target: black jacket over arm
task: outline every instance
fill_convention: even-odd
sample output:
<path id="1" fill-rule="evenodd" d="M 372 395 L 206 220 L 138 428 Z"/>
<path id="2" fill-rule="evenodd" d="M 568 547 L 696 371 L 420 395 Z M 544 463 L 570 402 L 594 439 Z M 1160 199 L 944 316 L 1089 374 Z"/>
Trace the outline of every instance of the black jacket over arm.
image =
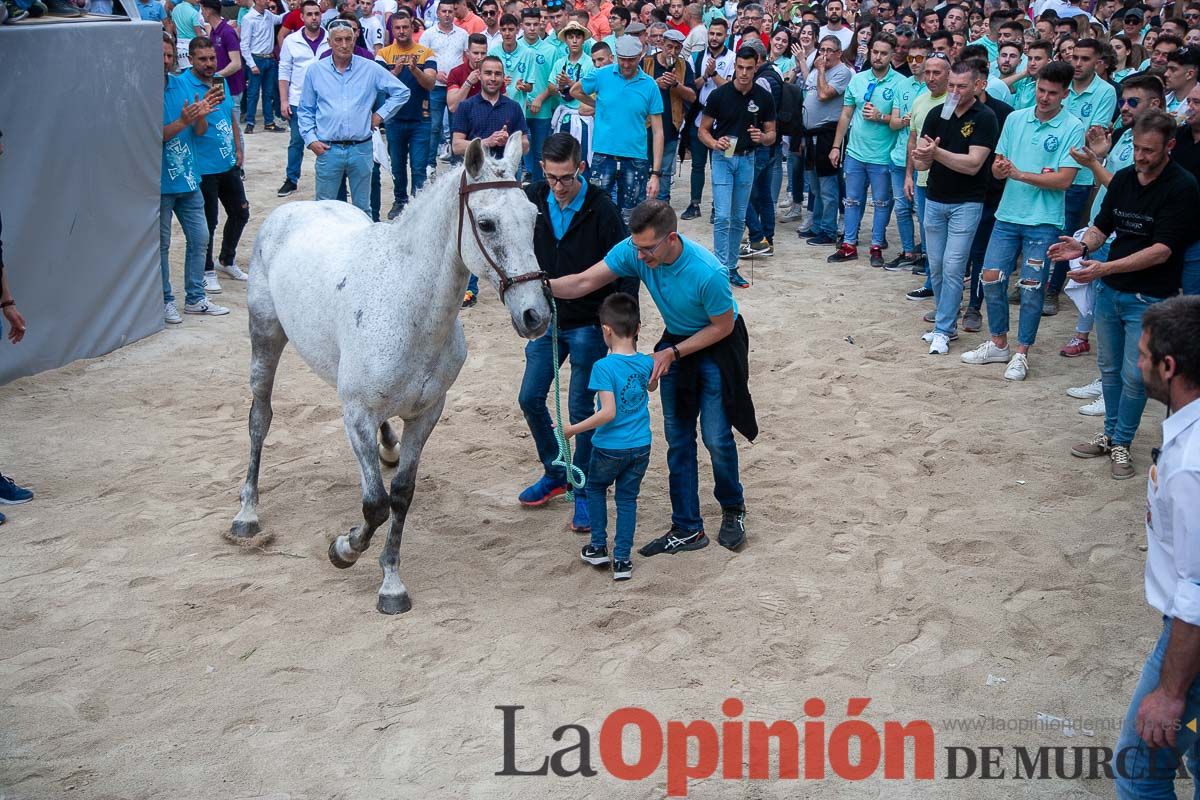
<path id="1" fill-rule="evenodd" d="M 552 278 L 581 273 L 603 260 L 611 248 L 629 235 L 620 211 L 606 194 L 585 181 L 580 190 L 586 192 L 581 209 L 575 214 L 561 240 L 555 238 L 549 215 L 548 203 L 553 202 L 548 183 L 540 180 L 526 188 L 526 194 L 539 210 L 534 233 L 534 248 L 539 268 Z M 605 297 L 622 290 L 638 298 L 639 282 L 636 278 L 624 278 L 576 300 L 556 300 L 560 330 L 598 324 L 598 310 Z"/>

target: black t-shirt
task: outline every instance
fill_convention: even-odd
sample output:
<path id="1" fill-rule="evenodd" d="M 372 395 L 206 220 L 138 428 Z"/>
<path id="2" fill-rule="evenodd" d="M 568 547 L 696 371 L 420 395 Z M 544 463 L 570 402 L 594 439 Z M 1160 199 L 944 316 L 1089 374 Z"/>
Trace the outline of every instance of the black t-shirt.
<path id="1" fill-rule="evenodd" d="M 1140 183 L 1134 165 L 1115 172 L 1093 224 L 1106 234 L 1116 233 L 1107 261 L 1115 261 L 1156 244 L 1163 244 L 1171 249 L 1171 257 L 1165 262 L 1143 270 L 1107 275 L 1102 280 L 1111 288 L 1128 293 L 1138 293 L 1157 298 L 1173 297 L 1180 289 L 1184 248 L 1195 239 L 1196 209 L 1200 207 L 1200 191 L 1194 178 L 1177 163 L 1170 162 L 1157 179 L 1145 187 Z"/>
<path id="2" fill-rule="evenodd" d="M 663 108 L 662 114 L 664 142 L 674 141 L 678 138 L 679 132 L 675 127 L 671 116 L 672 100 L 670 89 L 660 89 Z M 695 76 L 688 59 L 680 58 L 679 62 L 685 66 L 685 76 L 679 83 L 690 88 L 694 86 Z M 667 72 L 674 72 L 674 68 L 663 67 L 656 57 L 651 59 L 653 66 L 651 77 L 656 80 Z M 684 123 L 685 125 L 690 104 L 684 103 Z"/>
<path id="3" fill-rule="evenodd" d="M 757 146 L 749 137 L 748 128 L 752 126 L 762 129 L 765 122 L 774 122 L 776 118 L 776 108 L 770 92 L 756 83 L 752 84 L 749 94 L 743 94 L 735 88 L 733 79 L 712 91 L 706 102 L 704 113 L 714 120 L 712 135 L 716 140 L 726 136 L 737 136 L 735 154 L 740 155 L 750 152 Z"/>
<path id="4" fill-rule="evenodd" d="M 1172 159 L 1191 174 L 1200 184 L 1200 143 L 1195 142 L 1189 124 L 1185 123 L 1179 127 L 1176 134 L 1174 147 L 1171 153 Z"/>
<path id="5" fill-rule="evenodd" d="M 995 114 L 984 105 L 976 102 L 961 116 L 954 114 L 948 121 L 941 118 L 943 103 L 933 107 L 927 115 L 921 135 L 940 139 L 940 147 L 950 153 L 967 155 L 971 146 L 983 146 L 994 152 L 999 136 L 999 127 Z M 966 175 L 936 161 L 930 167 L 927 189 L 928 198 L 939 203 L 950 203 L 984 202 L 989 187 L 984 172 L 987 162 L 975 174 Z"/>

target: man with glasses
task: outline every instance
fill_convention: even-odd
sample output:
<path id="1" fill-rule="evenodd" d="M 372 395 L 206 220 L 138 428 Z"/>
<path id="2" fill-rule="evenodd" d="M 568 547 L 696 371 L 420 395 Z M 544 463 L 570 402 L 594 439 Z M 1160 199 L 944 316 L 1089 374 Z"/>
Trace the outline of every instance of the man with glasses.
<path id="1" fill-rule="evenodd" d="M 486 37 L 489 53 L 493 48 L 502 46 L 503 38 L 500 28 L 500 9 L 498 0 L 484 0 L 480 5 L 480 15 L 485 24 L 484 30 L 480 32 Z"/>
<path id="2" fill-rule="evenodd" d="M 913 71 L 910 67 L 908 60 L 909 53 L 915 34 L 912 28 L 906 25 L 896 27 L 895 35 L 897 44 L 892 56 L 892 66 L 894 70 L 904 77 L 913 77 Z M 928 42 L 924 50 L 928 52 Z"/>
<path id="3" fill-rule="evenodd" d="M 623 277 L 634 277 L 644 283 L 664 321 L 665 333 L 655 348 L 652 381 L 660 380 L 672 514 L 670 531 L 639 549 L 644 558 L 663 553 L 673 554 L 705 548 L 709 543 L 700 511 L 696 436 L 697 422 L 712 465 L 715 498 L 723 509 L 718 544 L 735 551 L 745 542 L 745 499 L 740 477 L 734 428 L 752 441 L 759 432 L 749 391 L 748 335 L 724 269 L 712 253 L 678 233 L 675 214 L 669 205 L 653 199 L 638 207 L 630 220 L 631 236 L 614 246 L 602 261 L 581 273 L 550 280 L 551 291 L 560 300 L 583 297 Z"/>
<path id="4" fill-rule="evenodd" d="M 843 105 L 843 96 L 854 74 L 841 60 L 841 42 L 837 36 L 826 36 L 819 41 L 817 53 L 805 83 L 804 116 L 806 130 L 804 153 L 805 181 L 813 192 L 814 200 L 811 229 L 797 231 L 797 235 L 812 246 L 827 246 L 837 243 L 837 221 L 840 198 L 839 173 L 836 165 L 829 160 Z"/>
<path id="5" fill-rule="evenodd" d="M 622 6 L 612 6 L 607 16 L 607 21 L 610 28 L 610 33 L 601 39 L 609 45 L 610 49 L 615 49 L 616 40 L 620 37 L 626 34 L 627 27 L 633 19 L 629 9 Z"/>
<path id="6" fill-rule="evenodd" d="M 1144 17 L 1144 13 L 1139 7 L 1134 7 L 1126 10 L 1121 17 L 1122 32 L 1129 37 L 1132 43 L 1141 44 L 1143 37 Z"/>
<path id="7" fill-rule="evenodd" d="M 526 507 L 539 507 L 567 490 L 567 477 L 563 467 L 552 464 L 558 454 L 557 441 L 546 401 L 555 373 L 568 357 L 571 363 L 568 405 L 570 421 L 576 424 L 594 413 L 595 392 L 588 388 L 592 366 L 607 353 L 598 317 L 599 306 L 612 292 L 628 291 L 636 297 L 639 288 L 634 280 L 603 286 L 579 298 L 558 300 L 553 330 L 526 345 L 524 373 L 518 400 L 531 434 L 543 475 L 519 494 L 518 501 Z M 606 193 L 582 179 L 581 145 L 567 133 L 555 133 L 546 139 L 542 154 L 543 181 L 532 183 L 525 191 L 538 210 L 533 239 L 538 266 L 552 279 L 577 274 L 602 261 L 607 253 L 627 236 L 624 220 Z M 575 491 L 571 529 L 577 532 L 590 531 L 586 486 Z M 591 431 L 577 436 L 573 464 L 586 473 L 591 455 Z M 553 361 L 553 337 L 558 336 L 559 364 Z"/>

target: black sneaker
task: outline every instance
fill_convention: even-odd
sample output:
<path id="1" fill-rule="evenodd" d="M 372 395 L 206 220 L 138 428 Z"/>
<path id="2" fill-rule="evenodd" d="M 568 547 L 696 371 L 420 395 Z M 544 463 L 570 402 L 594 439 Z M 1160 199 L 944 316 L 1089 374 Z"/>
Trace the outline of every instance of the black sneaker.
<path id="1" fill-rule="evenodd" d="M 401 214 L 405 206 L 398 202 L 393 202 L 393 203 L 387 214 L 387 218 L 389 221 L 393 220 Z"/>
<path id="2" fill-rule="evenodd" d="M 1056 316 L 1059 312 L 1059 294 L 1047 291 L 1044 298 L 1042 316 Z"/>
<path id="3" fill-rule="evenodd" d="M 911 267 L 914 257 L 901 253 L 896 257 L 883 265 L 883 269 L 887 271 L 899 271 L 908 269 Z"/>
<path id="4" fill-rule="evenodd" d="M 825 246 L 837 244 L 837 240 L 825 234 L 817 234 L 806 239 L 805 243 L 811 246 Z"/>
<path id="5" fill-rule="evenodd" d="M 709 541 L 704 531 L 686 532 L 676 526 L 672 526 L 668 533 L 661 537 L 652 540 L 637 551 L 644 557 L 648 557 L 663 553 L 674 554 L 681 552 L 701 549 L 707 546 Z"/>
<path id="6" fill-rule="evenodd" d="M 722 522 L 718 536 L 718 543 L 722 546 L 735 551 L 744 543 L 746 537 L 745 526 L 745 520 L 746 512 L 744 506 L 726 507 L 722 509 Z"/>
<path id="7" fill-rule="evenodd" d="M 686 220 L 697 219 L 701 213 L 699 206 L 694 204 L 690 204 L 681 215 L 681 219 Z"/>
<path id="8" fill-rule="evenodd" d="M 593 548 L 590 544 L 583 547 L 581 551 L 581 559 L 586 563 L 595 566 L 603 566 L 610 563 L 610 558 L 606 547 Z"/>
<path id="9" fill-rule="evenodd" d="M 290 180 L 285 180 L 277 192 L 277 197 L 286 197 L 296 192 L 298 188 L 296 184 Z"/>
<path id="10" fill-rule="evenodd" d="M 613 577 L 614 581 L 619 581 L 630 580 L 632 573 L 632 562 L 629 560 L 615 560 L 612 562 L 613 570 Z"/>
<path id="11" fill-rule="evenodd" d="M 710 212 L 710 216 L 709 223 L 711 225 L 715 225 L 715 206 Z"/>
<path id="12" fill-rule="evenodd" d="M 244 134 L 253 134 L 255 129 L 254 123 L 246 123 L 244 130 Z"/>
<path id="13" fill-rule="evenodd" d="M 812 228 L 806 228 L 808 229 L 800 230 L 796 231 L 798 238 L 802 239 L 802 240 L 814 237 L 814 236 L 818 235 Z"/>
<path id="14" fill-rule="evenodd" d="M 929 299 L 933 297 L 933 290 L 924 286 L 905 294 L 907 300 L 917 301 Z"/>

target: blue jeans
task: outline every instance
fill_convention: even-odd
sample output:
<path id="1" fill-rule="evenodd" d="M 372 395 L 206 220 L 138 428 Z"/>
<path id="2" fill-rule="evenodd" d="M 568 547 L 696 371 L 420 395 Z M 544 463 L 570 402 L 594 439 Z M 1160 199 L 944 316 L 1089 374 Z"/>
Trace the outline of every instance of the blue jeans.
<path id="1" fill-rule="evenodd" d="M 801 206 L 805 204 L 804 192 L 805 188 L 805 177 L 803 169 L 803 160 L 799 153 L 789 153 L 787 159 L 788 169 L 787 190 L 792 200 L 793 205 Z"/>
<path id="2" fill-rule="evenodd" d="M 915 239 L 914 216 L 914 201 L 909 201 L 904 192 L 904 167 L 891 165 L 889 169 L 897 228 L 901 242 L 901 249 L 903 253 L 916 253 L 918 250 Z"/>
<path id="3" fill-rule="evenodd" d="M 1129 446 L 1134 438 L 1146 403 L 1145 389 L 1138 363 L 1138 347 L 1142 329 L 1142 318 L 1147 308 L 1165 299 L 1118 291 L 1101 280 L 1096 281 L 1095 292 L 1094 318 L 1099 338 L 1098 363 L 1101 374 L 1105 411 L 1105 433 L 1114 444 Z"/>
<path id="4" fill-rule="evenodd" d="M 1084 216 L 1092 187 L 1088 185 L 1072 185 L 1066 190 L 1065 199 L 1065 226 L 1061 235 L 1070 236 L 1081 227 L 1086 227 L 1088 221 Z M 1053 294 L 1058 294 L 1064 286 L 1069 265 L 1067 261 L 1054 262 L 1053 272 L 1047 292 Z"/>
<path id="5" fill-rule="evenodd" d="M 616 190 L 617 203 L 627 223 L 634 208 L 645 200 L 647 180 L 651 164 L 649 160 L 624 157 L 616 157 L 594 152 L 590 182 L 603 192 L 610 193 Z M 540 179 L 541 172 L 539 167 L 535 180 Z"/>
<path id="6" fill-rule="evenodd" d="M 170 281 L 169 255 L 172 231 L 172 212 L 180 222 L 185 238 L 184 280 L 186 304 L 194 304 L 205 298 L 204 273 L 205 259 L 209 236 L 202 192 L 198 189 L 191 192 L 167 194 L 160 194 L 160 264 L 164 303 L 175 301 Z"/>
<path id="7" fill-rule="evenodd" d="M 823 235 L 836 239 L 837 235 L 837 220 L 839 208 L 839 180 L 837 175 L 818 177 L 814 170 L 808 170 L 806 176 L 808 186 L 814 190 L 813 219 L 811 229 L 814 235 Z"/>
<path id="8" fill-rule="evenodd" d="M 844 167 L 844 175 L 846 183 L 844 234 L 845 244 L 857 246 L 860 225 L 864 214 L 868 182 L 871 188 L 872 204 L 874 208 L 871 241 L 871 246 L 882 246 L 886 236 L 886 229 L 892 206 L 890 170 L 888 164 L 870 164 L 846 155 Z"/>
<path id="9" fill-rule="evenodd" d="M 918 185 L 914 185 L 914 203 L 917 215 L 917 223 L 923 243 L 927 238 L 924 221 L 926 213 L 927 193 L 927 188 Z M 929 291 L 933 291 L 931 273 L 926 265 L 925 281 L 923 287 Z"/>
<path id="10" fill-rule="evenodd" d="M 248 80 L 246 92 L 247 100 L 247 107 L 245 121 L 249 126 L 254 124 L 261 89 L 263 117 L 264 124 L 269 125 L 274 124 L 274 116 L 275 96 L 278 90 L 277 76 L 278 64 L 274 58 L 260 58 L 254 55 L 253 60 L 259 71 L 257 75 L 248 69 L 246 70 Z"/>
<path id="11" fill-rule="evenodd" d="M 607 489 L 615 483 L 614 499 L 616 510 L 616 525 L 612 555 L 614 560 L 625 561 L 630 560 L 637 522 L 637 500 L 641 484 L 649 463 L 650 445 L 641 447 L 616 450 L 592 448 L 587 474 L 590 491 L 587 496 L 587 505 L 591 527 L 590 545 L 595 548 L 607 547 Z"/>
<path id="12" fill-rule="evenodd" d="M 380 222 L 381 196 L 381 169 L 378 163 L 372 163 L 370 191 L 370 215 L 373 222 Z M 347 202 L 350 195 L 348 189 L 348 181 L 344 178 L 339 185 L 336 199 L 342 202 Z"/>
<path id="13" fill-rule="evenodd" d="M 540 162 L 542 150 L 545 140 L 549 137 L 552 127 L 550 118 L 541 119 L 527 118 L 526 123 L 529 130 L 530 147 L 523 160 L 525 169 L 529 174 L 532 182 L 541 181 L 544 177 Z"/>
<path id="14" fill-rule="evenodd" d="M 971 279 L 968 307 L 977 311 L 983 308 L 983 295 L 980 281 L 986 249 L 995 223 L 995 211 L 997 206 L 984 203 L 981 216 L 972 242 L 969 262 Z"/>
<path id="15" fill-rule="evenodd" d="M 756 172 L 756 158 L 755 154 L 726 156 L 723 151 L 712 151 L 712 201 L 715 209 L 714 242 L 714 253 L 722 265 L 731 273 L 737 269 L 740 240 Z"/>
<path id="16" fill-rule="evenodd" d="M 298 106 L 290 106 L 289 128 L 290 136 L 288 147 L 285 177 L 294 184 L 298 184 L 305 147 L 303 139 L 299 132 L 298 125 Z"/>
<path id="17" fill-rule="evenodd" d="M 664 141 L 661 169 L 662 174 L 659 181 L 659 189 L 656 199 L 669 203 L 672 182 L 677 164 L 679 139 L 675 138 Z"/>
<path id="18" fill-rule="evenodd" d="M 962 301 L 963 281 L 973 237 L 982 212 L 983 203 L 965 203 L 945 204 L 930 199 L 925 202 L 925 241 L 929 272 L 936 308 L 935 332 L 950 336 L 955 332 L 957 316 Z"/>
<path id="19" fill-rule="evenodd" d="M 569 418 L 572 423 L 579 423 L 593 414 L 595 392 L 588 388 L 592 366 L 608 353 L 599 325 L 590 325 L 559 331 L 559 364 L 554 364 L 552 356 L 552 330 L 545 335 L 527 343 L 525 350 L 525 369 L 519 393 L 518 401 L 530 430 L 545 475 L 557 481 L 566 482 L 565 469 L 551 465 L 559 453 L 547 401 L 555 373 L 569 356 L 571 363 L 568 403 Z M 577 435 L 572 463 L 588 475 L 588 486 L 578 491 L 576 496 L 587 497 L 592 478 L 587 471 L 592 454 L 591 431 Z"/>
<path id="20" fill-rule="evenodd" d="M 1186 295 L 1193 295 L 1200 294 L 1200 240 L 1185 249 L 1182 277 L 1182 292 Z"/>
<path id="21" fill-rule="evenodd" d="M 756 148 L 754 155 L 755 162 L 754 177 L 745 216 L 750 242 L 757 242 L 765 240 L 773 244 L 776 218 L 775 209 L 778 196 L 779 180 L 777 173 L 781 166 L 779 147 L 775 146 Z M 771 191 L 773 185 L 775 189 L 774 195 Z"/>
<path id="22" fill-rule="evenodd" d="M 696 437 L 697 415 L 704 444 L 710 456 L 714 480 L 714 496 L 722 508 L 744 506 L 743 488 L 739 480 L 738 453 L 730 422 L 724 410 L 721 373 L 716 363 L 705 354 L 695 354 L 689 357 L 699 359 L 699 396 L 695 405 L 697 409 L 685 417 L 678 409 L 676 380 L 678 365 L 673 364 L 661 378 L 660 391 L 664 420 L 664 432 L 668 447 L 667 458 L 673 524 L 688 532 L 703 530 L 704 526 L 700 512 Z"/>
<path id="23" fill-rule="evenodd" d="M 1181 724 L 1176 733 L 1175 750 L 1149 748 L 1136 731 L 1136 716 L 1142 700 L 1158 686 L 1173 620 L 1165 617 L 1162 634 L 1146 660 L 1119 735 L 1113 758 L 1116 794 L 1119 800 L 1172 800 L 1176 798 L 1175 785 L 1181 754 L 1185 757 L 1194 785 L 1193 797 L 1200 798 L 1200 783 L 1196 783 L 1200 762 L 1196 734 Z M 1186 722 L 1200 716 L 1200 680 L 1194 680 L 1188 689 L 1181 720 Z"/>
<path id="24" fill-rule="evenodd" d="M 1018 331 L 1018 344 L 1027 348 L 1034 344 L 1040 322 L 1045 293 L 1044 289 L 1047 272 L 1047 250 L 1057 239 L 1059 232 L 1056 226 L 1046 224 L 1022 225 L 997 220 L 985 254 L 983 270 L 998 270 L 1001 276 L 995 281 L 981 280 L 986 301 L 989 332 L 993 337 L 1007 335 L 1009 328 L 1008 283 L 1019 255 L 1024 259 L 1020 268 L 1019 283 L 1021 294 Z"/>
<path id="25" fill-rule="evenodd" d="M 429 94 L 430 127 L 431 131 L 429 139 L 427 165 L 436 169 L 438 149 L 442 141 L 444 130 L 444 119 L 447 106 L 447 89 L 445 85 L 432 87 Z"/>
<path id="26" fill-rule="evenodd" d="M 411 165 L 412 189 L 414 193 L 423 187 L 426 179 L 430 142 L 430 122 L 425 120 L 401 120 L 393 119 L 385 123 L 394 189 L 393 201 L 401 205 L 406 205 L 409 199 L 409 165 Z"/>
<path id="27" fill-rule="evenodd" d="M 372 144 L 369 140 L 355 145 L 333 145 L 324 153 L 317 157 L 315 165 L 315 200 L 335 200 L 344 177 L 348 179 L 350 195 L 354 205 L 370 216 L 370 185 L 373 163 Z"/>

